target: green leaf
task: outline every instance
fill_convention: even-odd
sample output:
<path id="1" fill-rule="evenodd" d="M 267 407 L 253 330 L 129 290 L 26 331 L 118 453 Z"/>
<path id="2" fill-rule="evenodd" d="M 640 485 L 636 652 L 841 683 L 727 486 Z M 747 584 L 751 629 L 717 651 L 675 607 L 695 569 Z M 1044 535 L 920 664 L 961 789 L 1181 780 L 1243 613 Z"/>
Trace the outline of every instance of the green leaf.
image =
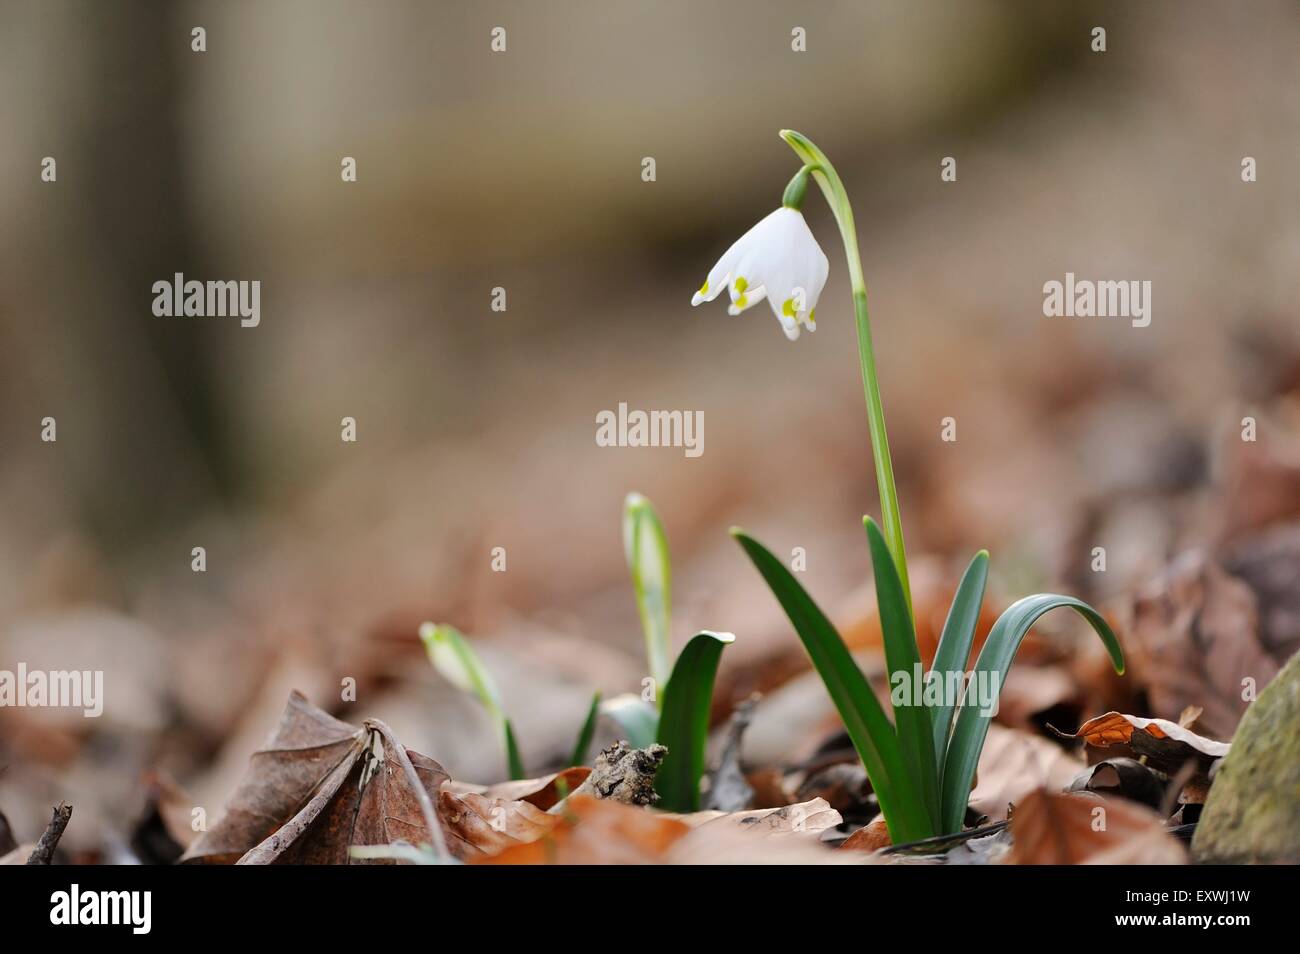
<path id="1" fill-rule="evenodd" d="M 878 798 L 892 838 L 897 844 L 936 835 L 917 779 L 908 774 L 895 732 L 865 677 L 857 667 L 839 634 L 789 571 L 767 549 L 739 529 L 733 528 L 731 532 L 756 566 L 783 607 L 827 689 L 862 760 Z"/>
<path id="2" fill-rule="evenodd" d="M 935 827 L 939 824 L 939 768 L 934 749 L 934 733 L 930 709 L 925 705 L 923 672 L 910 609 L 894 560 L 878 525 L 869 517 L 864 517 L 864 525 L 868 538 L 876 587 L 876 595 L 893 704 L 894 718 L 900 749 L 907 771 L 920 785 L 927 812 Z"/>
<path id="3" fill-rule="evenodd" d="M 648 499 L 636 493 L 629 493 L 625 499 L 623 517 L 623 542 L 645 638 L 649 671 L 656 684 L 656 699 L 663 698 L 660 690 L 670 677 L 671 564 L 666 536 L 655 509 Z"/>
<path id="4" fill-rule="evenodd" d="M 585 765 L 598 719 L 601 697 L 601 693 L 598 691 L 593 694 L 589 709 L 568 764 L 572 766 Z"/>
<path id="5" fill-rule="evenodd" d="M 958 714 L 955 728 L 949 745 L 942 782 L 943 834 L 960 832 L 972 782 L 990 722 L 996 710 L 995 700 L 974 699 L 970 686 L 979 686 L 980 673 L 986 674 L 984 684 L 1000 693 L 1006 673 L 1024 637 L 1041 616 L 1055 608 L 1070 607 L 1086 619 L 1105 645 L 1116 672 L 1123 674 L 1125 664 L 1119 642 L 1102 616 L 1086 603 L 1071 597 L 1052 594 L 1038 594 L 1019 600 L 1006 610 L 995 623 L 975 665 L 974 672 Z"/>
<path id="6" fill-rule="evenodd" d="M 445 678 L 463 691 L 472 693 L 496 723 L 506 752 L 509 772 L 512 778 L 524 778 L 523 769 L 512 728 L 504 713 L 498 689 L 488 670 L 483 665 L 461 633 L 450 625 L 427 622 L 420 626 L 419 634 L 431 664 Z"/>
<path id="7" fill-rule="evenodd" d="M 659 717 L 658 708 L 633 694 L 622 694 L 600 704 L 600 712 L 616 723 L 627 742 L 634 748 L 645 748 L 655 741 Z"/>
<path id="8" fill-rule="evenodd" d="M 732 634 L 703 631 L 692 638 L 677 659 L 669 681 L 663 692 L 657 739 L 668 751 L 655 777 L 655 787 L 660 797 L 659 807 L 669 811 L 692 812 L 699 810 L 701 777 L 704 773 L 711 698 L 717 669 L 723 647 L 736 639 Z"/>
<path id="9" fill-rule="evenodd" d="M 943 771 L 957 698 L 960 693 L 960 686 L 955 687 L 956 692 L 950 695 L 946 688 L 951 674 L 959 674 L 964 677 L 979 617 L 986 584 L 989 556 L 987 550 L 981 550 L 975 556 L 967 568 L 958 586 L 941 635 L 927 682 L 938 681 L 940 703 L 932 709 L 934 745 L 939 773 Z"/>
<path id="10" fill-rule="evenodd" d="M 519 780 L 527 777 L 514 733 L 512 724 L 509 719 L 504 719 L 503 725 L 509 773 L 512 780 Z"/>

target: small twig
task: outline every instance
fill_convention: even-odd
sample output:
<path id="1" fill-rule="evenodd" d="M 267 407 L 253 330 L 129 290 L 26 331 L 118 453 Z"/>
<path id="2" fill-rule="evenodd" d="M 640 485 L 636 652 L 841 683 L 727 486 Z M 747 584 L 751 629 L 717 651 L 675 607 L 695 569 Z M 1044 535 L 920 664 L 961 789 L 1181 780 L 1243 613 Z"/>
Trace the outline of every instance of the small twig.
<path id="1" fill-rule="evenodd" d="M 54 809 L 50 823 L 44 831 L 27 861 L 26 865 L 49 865 L 62 835 L 69 822 L 72 812 L 72 805 L 61 802 Z"/>
<path id="2" fill-rule="evenodd" d="M 969 829 L 957 834 L 938 836 L 917 841 L 890 846 L 882 850 L 883 854 L 903 853 L 908 854 L 941 854 L 960 844 L 970 840 L 998 833 L 1008 826 L 1008 821 L 1000 821 L 985 826 Z"/>

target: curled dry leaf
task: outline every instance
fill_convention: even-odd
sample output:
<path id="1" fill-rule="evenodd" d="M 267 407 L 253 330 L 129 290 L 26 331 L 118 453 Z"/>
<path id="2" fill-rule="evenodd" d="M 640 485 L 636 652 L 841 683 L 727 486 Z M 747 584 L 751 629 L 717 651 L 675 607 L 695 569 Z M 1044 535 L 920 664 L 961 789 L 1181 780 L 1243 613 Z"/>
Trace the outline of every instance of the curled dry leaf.
<path id="1" fill-rule="evenodd" d="M 1162 719 L 1146 719 L 1114 712 L 1109 712 L 1085 722 L 1075 733 L 1065 733 L 1053 729 L 1061 738 L 1080 739 L 1094 749 L 1123 749 L 1137 757 L 1145 757 L 1150 765 L 1168 774 L 1176 773 L 1189 761 L 1195 760 L 1205 773 L 1214 761 L 1227 755 L 1231 744 L 1205 738 L 1178 724 Z"/>
<path id="2" fill-rule="evenodd" d="M 692 827 L 691 833 L 673 845 L 665 861 L 671 864 L 811 864 L 858 863 L 863 859 L 840 856 L 820 841 L 822 833 L 842 823 L 842 817 L 821 798 L 778 808 L 729 813 L 699 812 L 677 817 Z"/>
<path id="3" fill-rule="evenodd" d="M 475 859 L 475 863 L 501 865 L 556 864 L 641 864 L 662 863 L 669 847 L 689 832 L 690 828 L 677 819 L 609 799 L 598 799 L 589 795 L 575 795 L 566 800 L 560 813 L 552 816 L 556 824 L 546 836 L 531 842 L 513 845 L 496 854 Z"/>
<path id="4" fill-rule="evenodd" d="M 852 833 L 840 846 L 840 850 L 872 852 L 884 848 L 889 847 L 892 843 L 884 817 L 880 815 L 865 826 Z"/>
<path id="5" fill-rule="evenodd" d="M 863 853 L 845 853 L 833 850 L 822 842 L 816 834 L 766 830 L 719 820 L 698 827 L 672 845 L 665 859 L 668 864 L 795 864 L 808 865 L 869 863 L 871 859 Z"/>
<path id="6" fill-rule="evenodd" d="M 1186 853 L 1182 845 L 1168 832 L 1159 816 L 1140 805 L 1121 800 L 1104 801 L 1092 796 L 1037 790 L 1029 794 L 1017 804 L 1010 823 L 1013 844 L 1005 860 L 1010 864 L 1182 864 L 1186 862 Z"/>
<path id="7" fill-rule="evenodd" d="M 779 809 L 728 813 L 709 811 L 676 816 L 586 795 L 574 795 L 553 815 L 554 829 L 530 843 L 509 846 L 496 855 L 474 859 L 481 864 L 648 864 L 807 863 L 834 862 L 834 853 L 818 844 L 820 832 L 839 823 L 841 817 L 820 799 Z"/>
<path id="8" fill-rule="evenodd" d="M 1164 802 L 1169 781 L 1167 776 L 1133 759 L 1120 757 L 1106 760 L 1087 767 L 1068 787 L 1071 792 L 1086 791 L 1105 796 L 1115 795 L 1141 803 L 1154 810 L 1160 808 Z"/>
<path id="9" fill-rule="evenodd" d="M 438 817 L 446 829 L 449 851 L 459 860 L 472 861 L 484 856 L 496 855 L 515 846 L 528 844 L 547 834 L 561 822 L 562 816 L 550 814 L 528 801 L 506 799 L 473 793 L 458 794 L 445 787 L 439 794 Z"/>
<path id="10" fill-rule="evenodd" d="M 384 723 L 369 721 L 360 729 L 329 716 L 296 691 L 291 694 L 279 723 L 265 745 L 251 757 L 249 765 L 218 822 L 196 839 L 182 858 L 182 862 L 261 864 L 359 863 L 349 855 L 350 846 L 388 844 L 398 839 L 442 845 L 442 830 L 433 813 L 432 799 L 448 776 L 436 762 L 401 746 Z"/>
<path id="11" fill-rule="evenodd" d="M 592 772 L 591 768 L 584 766 L 576 766 L 548 775 L 533 779 L 517 780 L 486 786 L 453 780 L 446 783 L 445 788 L 455 794 L 463 795 L 472 793 L 503 801 L 524 801 L 544 811 L 548 810 L 568 795 L 576 793 Z"/>
<path id="12" fill-rule="evenodd" d="M 693 828 L 730 824 L 748 831 L 773 833 L 816 834 L 841 824 L 843 820 L 839 812 L 834 809 L 822 798 L 815 798 L 810 800 L 773 809 L 761 809 L 738 812 L 704 811 L 685 814 L 665 815 L 679 820 Z"/>

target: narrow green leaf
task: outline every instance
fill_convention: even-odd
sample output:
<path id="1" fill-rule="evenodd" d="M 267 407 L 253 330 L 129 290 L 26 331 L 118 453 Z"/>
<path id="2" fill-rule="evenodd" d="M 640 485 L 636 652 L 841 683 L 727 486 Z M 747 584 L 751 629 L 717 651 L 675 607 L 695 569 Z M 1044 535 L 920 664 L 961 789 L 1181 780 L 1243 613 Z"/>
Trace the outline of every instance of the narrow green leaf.
<path id="1" fill-rule="evenodd" d="M 508 766 L 510 777 L 514 780 L 525 779 L 526 775 L 522 759 L 517 744 L 512 725 L 509 719 L 504 719 L 504 732 Z"/>
<path id="2" fill-rule="evenodd" d="M 598 719 L 601 697 L 601 693 L 598 691 L 593 694 L 590 706 L 569 761 L 569 766 L 576 766 L 585 765 Z"/>
<path id="3" fill-rule="evenodd" d="M 868 538 L 876 587 L 876 595 L 891 691 L 895 724 L 901 753 L 908 772 L 917 782 L 921 790 L 927 812 L 937 830 L 940 817 L 939 784 L 939 768 L 934 750 L 934 735 L 930 709 L 925 705 L 923 672 L 911 613 L 893 557 L 878 525 L 869 517 L 864 517 L 864 525 Z"/>
<path id="4" fill-rule="evenodd" d="M 960 684 L 954 681 L 959 677 L 964 677 L 979 617 L 986 584 L 989 556 L 985 549 L 977 553 L 968 566 L 958 586 L 941 635 L 927 683 L 938 682 L 939 705 L 932 707 L 935 752 L 940 776 L 944 766 L 956 703 L 960 693 Z"/>
<path id="5" fill-rule="evenodd" d="M 1123 673 L 1125 664 L 1119 642 L 1102 616 L 1086 603 L 1071 597 L 1052 594 L 1039 594 L 1019 600 L 1006 610 L 995 623 L 974 667 L 972 679 L 961 705 L 948 750 L 942 782 L 943 834 L 960 832 L 972 782 L 990 722 L 996 710 L 995 700 L 974 698 L 972 687 L 987 687 L 990 692 L 1000 693 L 1006 673 L 1024 637 L 1041 616 L 1055 608 L 1070 607 L 1087 620 L 1105 645 L 1116 672 Z"/>
<path id="6" fill-rule="evenodd" d="M 625 499 L 623 517 L 623 542 L 645 638 L 649 673 L 656 683 L 656 699 L 662 699 L 661 690 L 670 677 L 671 566 L 666 536 L 655 509 L 648 499 L 637 493 L 629 493 Z"/>
<path id="7" fill-rule="evenodd" d="M 600 703 L 600 712 L 617 724 L 625 740 L 634 748 L 645 748 L 655 741 L 659 716 L 657 707 L 633 694 L 623 694 Z"/>
<path id="8" fill-rule="evenodd" d="M 670 679 L 663 692 L 657 739 L 668 751 L 655 777 L 655 788 L 660 796 L 659 807 L 669 811 L 692 812 L 699 810 L 701 778 L 704 772 L 710 708 L 716 672 L 723 647 L 735 639 L 734 634 L 703 631 L 692 638 L 676 660 Z"/>
<path id="9" fill-rule="evenodd" d="M 512 778 L 524 778 L 522 766 L 511 726 L 504 713 L 499 692 L 493 679 L 461 633 L 450 625 L 427 622 L 420 626 L 419 634 L 431 663 L 440 674 L 458 688 L 475 696 L 497 725 L 507 756 L 508 767 Z"/>
<path id="10" fill-rule="evenodd" d="M 827 689 L 864 764 L 884 814 L 893 841 L 900 843 L 925 838 L 936 834 L 917 780 L 905 768 L 895 730 L 838 633 L 791 573 L 767 549 L 739 529 L 733 528 L 731 532 L 756 566 L 783 607 Z"/>

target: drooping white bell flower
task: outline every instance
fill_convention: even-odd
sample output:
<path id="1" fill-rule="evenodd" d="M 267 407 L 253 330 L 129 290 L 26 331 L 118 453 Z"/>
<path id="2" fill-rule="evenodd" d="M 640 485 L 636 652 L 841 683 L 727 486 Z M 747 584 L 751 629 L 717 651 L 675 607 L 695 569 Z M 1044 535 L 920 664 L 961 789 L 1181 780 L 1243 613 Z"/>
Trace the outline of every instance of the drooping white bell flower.
<path id="1" fill-rule="evenodd" d="M 801 325 L 815 332 L 815 308 L 828 276 L 828 260 L 816 241 L 797 205 L 791 205 L 789 189 L 786 203 L 753 226 L 724 253 L 692 300 L 693 305 L 712 300 L 727 286 L 731 299 L 730 314 L 737 315 L 767 298 L 788 339 L 793 341 L 799 337 Z M 798 191 L 796 201 L 802 201 L 802 191 Z"/>

